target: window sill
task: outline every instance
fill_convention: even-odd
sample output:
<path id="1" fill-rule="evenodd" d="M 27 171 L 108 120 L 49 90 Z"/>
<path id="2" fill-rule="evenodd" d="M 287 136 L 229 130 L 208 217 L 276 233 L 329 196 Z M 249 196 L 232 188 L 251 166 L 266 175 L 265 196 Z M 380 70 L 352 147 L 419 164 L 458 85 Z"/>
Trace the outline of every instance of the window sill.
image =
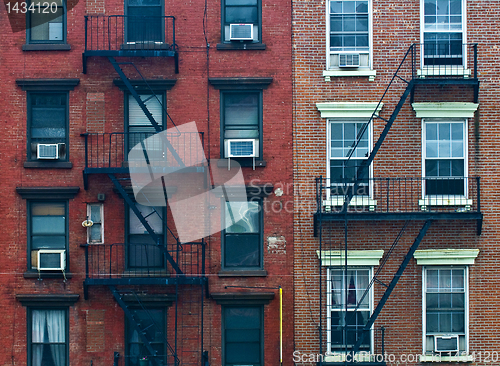
<path id="1" fill-rule="evenodd" d="M 462 66 L 443 65 L 435 66 L 425 66 L 421 69 L 417 69 L 417 77 L 424 78 L 428 76 L 460 76 L 465 78 L 469 78 L 471 74 L 471 69 L 467 69 Z"/>
<path id="2" fill-rule="evenodd" d="M 221 270 L 218 274 L 219 277 L 266 277 L 268 274 L 266 270 Z"/>
<path id="3" fill-rule="evenodd" d="M 332 77 L 361 77 L 368 76 L 370 81 L 374 81 L 376 74 L 376 70 L 366 69 L 361 69 L 343 70 L 337 69 L 339 70 L 323 70 L 323 76 L 326 82 L 330 82 Z"/>
<path id="4" fill-rule="evenodd" d="M 470 211 L 473 203 L 473 199 L 468 199 L 464 197 L 458 196 L 447 196 L 445 197 L 426 197 L 423 199 L 419 200 L 418 204 L 419 204 L 421 210 L 423 211 L 427 210 L 429 206 L 457 206 L 464 207 L 464 211 Z"/>
<path id="5" fill-rule="evenodd" d="M 253 159 L 251 158 L 244 158 L 246 159 L 242 159 L 234 160 L 236 159 L 231 159 L 231 163 L 229 166 L 230 167 L 232 166 L 233 162 L 237 162 L 241 167 L 253 167 Z M 219 168 L 228 168 L 228 161 L 230 159 L 225 158 L 223 159 L 218 159 L 217 166 Z M 255 167 L 263 167 L 261 168 L 266 167 L 267 163 L 266 161 L 262 160 L 255 160 Z"/>
<path id="6" fill-rule="evenodd" d="M 434 354 L 436 355 L 420 355 L 420 362 L 473 362 L 474 360 L 474 356 L 472 355 L 468 355 L 446 356 L 442 356 L 438 354 Z"/>
<path id="7" fill-rule="evenodd" d="M 368 207 L 369 211 L 374 211 L 377 205 L 377 201 L 370 198 L 366 196 L 356 196 L 351 199 L 349 203 L 349 207 Z M 323 206 L 326 212 L 334 211 L 336 207 L 341 207 L 344 205 L 344 201 L 345 197 L 343 196 L 330 196 L 330 198 L 323 201 Z"/>
<path id="8" fill-rule="evenodd" d="M 70 279 L 73 277 L 73 273 L 67 272 L 64 274 L 60 271 L 44 271 L 39 273 L 38 271 L 27 271 L 22 274 L 25 279 L 54 278 Z"/>
<path id="9" fill-rule="evenodd" d="M 24 168 L 35 168 L 56 169 L 71 169 L 73 166 L 71 162 L 55 162 L 49 161 L 51 162 L 30 161 L 26 161 L 24 164 Z"/>
<path id="10" fill-rule="evenodd" d="M 21 47 L 23 51 L 67 51 L 71 50 L 71 46 L 68 44 L 25 44 Z"/>
<path id="11" fill-rule="evenodd" d="M 216 45 L 216 49 L 219 50 L 264 50 L 266 49 L 266 45 L 262 43 L 220 43 Z"/>

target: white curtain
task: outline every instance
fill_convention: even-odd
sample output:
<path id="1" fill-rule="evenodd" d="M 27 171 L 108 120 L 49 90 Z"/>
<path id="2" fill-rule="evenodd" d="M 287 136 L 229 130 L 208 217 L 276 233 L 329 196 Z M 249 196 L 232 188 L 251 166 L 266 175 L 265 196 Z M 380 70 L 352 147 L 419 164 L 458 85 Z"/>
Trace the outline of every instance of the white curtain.
<path id="1" fill-rule="evenodd" d="M 65 336 L 66 332 L 65 327 L 65 317 L 64 310 L 51 310 L 47 312 L 47 327 L 49 339 L 49 343 L 65 343 Z M 60 366 L 64 366 L 65 352 L 65 347 L 60 344 L 51 344 L 50 346 L 51 352 L 55 365 Z"/>
<path id="2" fill-rule="evenodd" d="M 41 344 L 36 345 L 34 344 L 44 342 L 44 338 L 46 323 L 46 311 L 38 310 L 32 310 L 32 345 L 33 343 L 32 352 L 32 360 L 33 366 L 41 366 L 42 359 L 43 353 L 43 345 Z"/>
<path id="3" fill-rule="evenodd" d="M 64 366 L 65 362 L 65 357 L 66 347 L 64 346 L 66 334 L 65 323 L 65 310 L 32 310 L 32 350 L 33 366 L 41 366 L 43 351 L 45 346 L 42 344 L 36 345 L 36 343 L 46 342 L 51 343 L 50 346 L 51 353 L 55 366 Z M 45 335 L 46 333 L 48 336 L 48 340 Z"/>

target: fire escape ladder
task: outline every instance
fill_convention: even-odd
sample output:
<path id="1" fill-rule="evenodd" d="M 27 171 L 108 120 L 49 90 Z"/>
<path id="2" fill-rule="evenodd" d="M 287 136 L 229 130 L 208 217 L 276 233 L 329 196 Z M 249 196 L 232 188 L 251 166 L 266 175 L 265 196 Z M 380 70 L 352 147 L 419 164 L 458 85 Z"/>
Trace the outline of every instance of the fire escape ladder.
<path id="1" fill-rule="evenodd" d="M 152 94 L 152 95 L 156 95 L 152 89 L 147 83 L 143 76 L 134 64 L 130 62 L 122 63 L 118 63 L 112 56 L 108 56 L 109 60 L 125 85 L 140 107 L 144 113 L 157 133 L 163 132 L 163 127 L 158 124 L 137 92 L 119 65 L 123 64 L 132 65 L 141 78 L 146 84 Z M 172 154 L 173 158 L 176 160 L 180 167 L 185 167 L 185 165 L 181 158 L 170 142 L 166 136 L 162 136 L 162 141 Z M 162 104 L 162 109 L 168 118 L 172 123 L 176 127 L 175 123 L 173 121 L 166 111 L 166 110 Z"/>
<path id="2" fill-rule="evenodd" d="M 422 240 L 423 239 L 432 223 L 431 218 L 425 222 L 420 231 L 402 262 L 378 304 L 362 330 L 360 335 L 351 351 L 352 355 L 351 359 L 354 360 L 354 356 L 358 351 L 364 339 L 365 334 L 370 330 L 399 280 Z"/>
<path id="3" fill-rule="evenodd" d="M 161 337 L 165 343 L 169 353 L 166 357 L 173 357 L 175 366 L 181 365 L 175 349 L 171 346 L 162 330 L 162 327 L 158 326 L 151 316 L 151 324 L 144 326 L 125 301 L 122 294 L 115 287 L 110 285 L 109 287 L 115 299 L 123 310 L 130 323 L 137 332 L 140 339 L 152 357 L 153 363 L 157 366 L 164 366 L 165 364 L 161 357 L 162 355 L 158 355 L 156 350 L 154 350 L 151 342 L 146 335 L 149 328 L 154 327 L 155 334 Z M 141 309 L 147 312 L 147 309 L 134 291 L 130 291 L 134 298 L 134 303 L 138 304 Z"/>
<path id="4" fill-rule="evenodd" d="M 348 163 L 359 143 L 360 139 L 374 119 L 380 119 L 386 122 L 386 124 L 367 160 L 362 161 L 356 173 L 354 185 L 352 189 L 348 189 L 345 197 L 343 206 L 341 212 L 347 211 L 348 206 L 351 200 L 358 188 L 365 174 L 367 169 L 373 161 L 376 155 L 396 118 L 409 95 L 413 93 L 415 82 L 414 80 L 415 76 L 414 66 L 415 54 L 415 45 L 410 46 L 390 81 L 369 120 L 359 132 L 355 143 L 348 154 L 346 164 Z M 408 84 L 400 99 L 388 120 L 383 118 L 378 115 L 378 111 L 381 106 L 383 101 L 396 79 Z M 405 72 L 404 66 L 409 59 L 411 69 L 409 81 L 400 74 Z"/>
<path id="5" fill-rule="evenodd" d="M 171 255 L 166 249 L 162 241 L 158 235 L 157 235 L 138 209 L 133 201 L 115 176 L 114 174 L 109 173 L 108 175 L 119 192 L 120 194 L 127 204 L 132 210 L 158 247 L 164 251 L 166 258 L 173 268 L 178 275 L 183 275 L 182 271 L 175 260 Z M 177 238 L 175 239 L 179 242 Z"/>

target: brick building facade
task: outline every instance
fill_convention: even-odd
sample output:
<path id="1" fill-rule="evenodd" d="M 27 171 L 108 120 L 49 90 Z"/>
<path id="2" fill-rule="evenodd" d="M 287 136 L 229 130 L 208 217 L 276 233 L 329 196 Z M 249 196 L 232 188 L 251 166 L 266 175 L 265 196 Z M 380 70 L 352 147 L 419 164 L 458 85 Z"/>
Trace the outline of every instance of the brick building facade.
<path id="1" fill-rule="evenodd" d="M 27 16 L 21 3 L 9 2 L 0 15 L 4 41 L 0 48 L 3 109 L 0 113 L 5 140 L 0 150 L 3 215 L 9 218 L 1 239 L 5 249 L 2 264 L 1 306 L 3 313 L 1 365 L 191 365 L 276 364 L 293 356 L 293 331 L 292 262 L 293 258 L 292 135 L 291 3 L 284 1 L 268 4 L 261 1 L 233 2 L 93 1 L 63 1 L 50 2 L 45 14 L 41 5 L 27 3 Z M 163 175 L 183 168 L 159 192 L 154 189 L 140 199 L 132 191 L 129 171 L 133 165 L 126 155 L 142 140 L 148 159 L 135 166 L 141 174 L 160 160 Z M 215 188 L 219 190 L 174 214 L 171 206 L 165 208 L 164 193 L 177 202 Z M 234 196 L 231 185 L 220 188 L 237 173 L 239 162 L 244 179 L 244 196 Z M 196 236 L 196 231 L 215 227 L 211 235 Z M 229 222 L 237 209 L 244 221 Z M 184 233 L 174 223 L 184 219 Z M 167 140 L 153 140 L 160 134 Z"/>
<path id="2" fill-rule="evenodd" d="M 295 315 L 295 346 L 294 361 L 298 364 L 344 364 L 347 353 L 356 352 L 356 360 L 365 365 L 398 365 L 468 362 L 474 365 L 484 365 L 496 358 L 498 324 L 493 310 L 497 302 L 496 253 L 497 226 L 494 184 L 498 171 L 496 164 L 499 113 L 495 102 L 498 89 L 498 67 L 491 54 L 499 41 L 494 20 L 498 12 L 492 1 L 445 0 L 385 1 L 376 0 L 311 2 L 293 1 L 294 140 L 295 232 L 294 287 Z"/>

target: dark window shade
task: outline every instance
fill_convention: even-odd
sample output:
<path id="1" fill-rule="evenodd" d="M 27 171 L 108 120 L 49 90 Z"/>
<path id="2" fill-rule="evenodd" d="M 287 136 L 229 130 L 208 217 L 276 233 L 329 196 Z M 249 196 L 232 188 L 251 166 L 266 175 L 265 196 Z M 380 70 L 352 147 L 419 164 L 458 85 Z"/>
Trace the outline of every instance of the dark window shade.
<path id="1" fill-rule="evenodd" d="M 251 365 L 256 366 L 261 365 L 262 345 L 262 307 L 224 307 L 224 324 L 225 328 L 224 332 L 224 353 L 226 366 L 239 365 Z"/>

